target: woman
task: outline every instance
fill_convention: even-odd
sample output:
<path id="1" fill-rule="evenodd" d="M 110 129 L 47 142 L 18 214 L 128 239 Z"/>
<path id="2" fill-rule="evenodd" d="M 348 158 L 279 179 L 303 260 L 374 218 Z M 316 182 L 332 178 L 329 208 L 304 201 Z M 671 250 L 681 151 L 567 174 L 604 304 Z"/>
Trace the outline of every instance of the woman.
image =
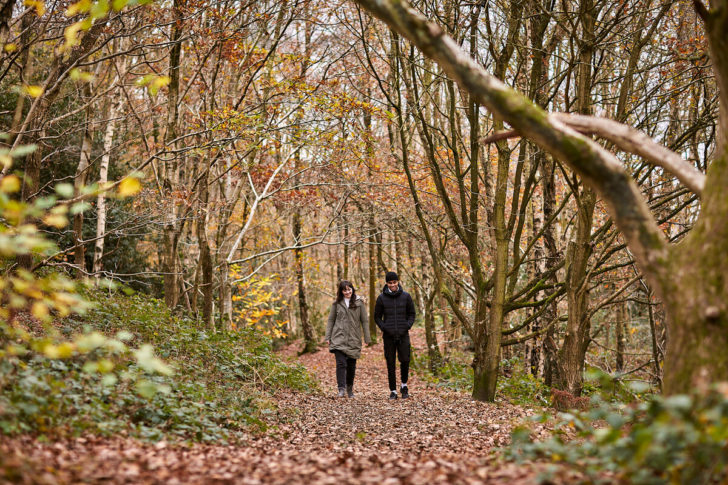
<path id="1" fill-rule="evenodd" d="M 343 280 L 339 283 L 336 300 L 331 308 L 326 331 L 326 339 L 329 344 L 330 352 L 335 354 L 336 362 L 336 372 L 338 391 L 338 397 L 353 397 L 353 385 L 356 367 L 356 361 L 360 356 L 362 344 L 362 329 L 365 342 L 370 345 L 371 340 L 368 323 L 368 318 L 364 302 L 356 294 L 353 286 L 350 281 Z"/>

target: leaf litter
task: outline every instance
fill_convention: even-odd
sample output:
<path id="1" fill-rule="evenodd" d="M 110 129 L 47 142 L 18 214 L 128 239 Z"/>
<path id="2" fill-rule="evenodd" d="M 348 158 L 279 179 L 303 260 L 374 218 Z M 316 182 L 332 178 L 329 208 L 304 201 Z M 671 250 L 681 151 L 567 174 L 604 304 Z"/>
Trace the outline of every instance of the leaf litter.
<path id="1" fill-rule="evenodd" d="M 42 484 L 95 483 L 129 484 L 136 483 L 172 484 L 193 483 L 228 484 L 280 484 L 295 483 L 318 484 L 499 484 L 562 483 L 580 479 L 566 470 L 539 463 L 516 464 L 502 461 L 498 448 L 509 444 L 511 430 L 537 411 L 498 400 L 494 403 L 477 402 L 464 393 L 431 386 L 410 372 L 410 399 L 389 400 L 382 344 L 364 348 L 358 363 L 353 398 L 336 398 L 334 357 L 324 347 L 318 352 L 297 357 L 298 343 L 282 349 L 281 353 L 290 360 L 298 359 L 321 383 L 320 389 L 309 393 L 279 392 L 276 396 L 278 411 L 267 417 L 268 431 L 248 435 L 235 445 L 190 444 L 161 442 L 149 443 L 123 437 L 88 436 L 48 443 L 30 437 L 10 438 L 0 436 L 0 483 Z M 420 332 L 414 332 L 412 342 L 417 349 L 425 348 Z"/>

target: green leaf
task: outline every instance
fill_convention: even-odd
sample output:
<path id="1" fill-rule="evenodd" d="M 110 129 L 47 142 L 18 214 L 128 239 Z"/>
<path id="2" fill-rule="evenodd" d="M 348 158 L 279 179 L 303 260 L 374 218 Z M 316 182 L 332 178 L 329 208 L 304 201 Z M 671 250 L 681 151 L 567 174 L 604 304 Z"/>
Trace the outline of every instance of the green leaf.
<path id="1" fill-rule="evenodd" d="M 118 382 L 118 378 L 113 374 L 107 374 L 105 375 L 104 375 L 101 381 L 103 385 L 109 387 L 113 386 Z"/>
<path id="2" fill-rule="evenodd" d="M 677 395 L 666 398 L 663 402 L 664 406 L 668 409 L 675 410 L 681 412 L 685 412 L 689 411 L 692 405 L 692 400 L 690 396 L 684 395 Z"/>
<path id="3" fill-rule="evenodd" d="M 647 383 L 642 381 L 635 381 L 627 384 L 627 387 L 634 392 L 638 394 L 641 394 L 646 392 L 649 391 L 650 387 L 651 386 Z"/>
<path id="4" fill-rule="evenodd" d="M 84 212 L 92 208 L 91 204 L 87 202 L 81 201 L 82 202 L 77 202 L 71 205 L 69 212 L 72 215 L 76 215 L 80 213 Z"/>
<path id="5" fill-rule="evenodd" d="M 173 372 L 171 367 L 167 366 L 162 360 L 154 356 L 153 351 L 153 346 L 146 344 L 134 353 L 138 364 L 141 368 L 150 373 L 157 373 L 165 375 L 171 375 Z"/>
<path id="6" fill-rule="evenodd" d="M 91 333 L 83 335 L 78 338 L 76 343 L 77 347 L 80 352 L 89 352 L 98 348 L 102 346 L 106 343 L 107 339 L 100 333 L 95 331 Z"/>
<path id="7" fill-rule="evenodd" d="M 112 0 L 112 7 L 114 10 L 118 12 L 122 10 L 129 2 L 129 0 Z"/>
<path id="8" fill-rule="evenodd" d="M 10 156 L 17 158 L 23 157 L 28 155 L 34 152 L 37 148 L 37 144 L 30 144 L 28 145 L 22 145 L 17 147 L 10 152 Z"/>
<path id="9" fill-rule="evenodd" d="M 69 183 L 60 183 L 55 186 L 55 190 L 58 195 L 64 198 L 72 198 L 74 195 L 74 186 Z"/>
<path id="10" fill-rule="evenodd" d="M 116 334 L 116 338 L 121 341 L 128 341 L 132 339 L 133 338 L 133 334 L 132 333 L 125 330 L 121 330 Z"/>
<path id="11" fill-rule="evenodd" d="M 149 399 L 153 397 L 157 392 L 157 385 L 151 381 L 145 380 L 141 380 L 136 383 L 136 389 L 139 394 L 143 397 Z"/>
<path id="12" fill-rule="evenodd" d="M 90 19 L 98 19 L 106 17 L 108 13 L 109 9 L 109 5 L 108 0 L 97 0 L 92 6 L 90 12 Z"/>
<path id="13" fill-rule="evenodd" d="M 51 208 L 56 204 L 57 200 L 56 196 L 47 196 L 45 197 L 41 197 L 35 200 L 34 207 L 41 210 L 45 210 Z"/>

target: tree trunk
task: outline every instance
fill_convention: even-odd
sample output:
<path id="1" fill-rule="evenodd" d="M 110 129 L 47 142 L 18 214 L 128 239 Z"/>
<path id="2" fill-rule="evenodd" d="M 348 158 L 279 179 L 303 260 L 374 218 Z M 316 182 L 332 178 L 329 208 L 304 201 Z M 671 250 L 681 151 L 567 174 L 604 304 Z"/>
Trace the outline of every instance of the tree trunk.
<path id="1" fill-rule="evenodd" d="M 645 296 L 647 301 L 648 313 L 648 318 L 650 329 L 653 364 L 655 375 L 655 381 L 657 384 L 660 391 L 662 391 L 662 367 L 661 350 L 658 344 L 657 332 L 653 306 L 652 299 L 652 293 L 648 286 L 644 284 L 645 292 Z"/>
<path id="2" fill-rule="evenodd" d="M 167 153 L 163 166 L 163 195 L 168 206 L 165 212 L 163 227 L 163 253 L 162 270 L 163 274 L 165 303 L 170 308 L 177 306 L 180 295 L 179 289 L 180 283 L 177 249 L 178 237 L 184 222 L 178 220 L 178 205 L 172 195 L 179 185 L 179 167 L 178 154 L 173 150 L 177 145 L 179 91 L 180 85 L 180 62 L 182 42 L 183 16 L 182 10 L 186 0 L 175 0 L 173 7 L 173 20 L 170 33 L 171 43 L 169 66 L 169 76 L 166 131 L 165 138 L 165 145 L 172 153 Z"/>
<path id="3" fill-rule="evenodd" d="M 308 315 L 308 306 L 306 298 L 304 279 L 303 250 L 299 247 L 294 248 L 295 269 L 297 284 L 297 290 L 300 320 L 300 324 L 303 331 L 304 342 L 304 346 L 299 354 L 314 352 L 317 350 L 317 346 L 315 332 Z M 300 245 L 301 231 L 301 219 L 300 210 L 295 210 L 293 217 L 293 235 L 296 246 Z"/>
<path id="4" fill-rule="evenodd" d="M 434 375 L 438 375 L 442 362 L 442 356 L 439 347 L 435 330 L 435 313 L 434 305 L 435 299 L 440 293 L 438 281 L 435 280 L 434 285 L 428 290 L 424 288 L 424 284 L 427 278 L 424 277 L 427 273 L 424 256 L 421 261 L 420 270 L 423 277 L 423 290 L 421 297 L 424 301 L 424 321 L 426 342 L 428 353 L 429 369 Z"/>
<path id="5" fill-rule="evenodd" d="M 85 113 L 85 122 L 80 152 L 79 161 L 74 178 L 74 183 L 75 193 L 78 197 L 83 186 L 85 186 L 87 181 L 92 147 L 93 129 L 92 125 L 93 121 L 92 107 L 90 104 Z M 74 256 L 74 263 L 76 267 L 76 277 L 81 278 L 86 274 L 85 251 L 83 232 L 84 213 L 80 212 L 74 215 L 73 222 Z M 91 89 L 86 89 L 86 99 L 90 101 L 91 95 Z"/>
<path id="6" fill-rule="evenodd" d="M 589 277 L 587 271 L 589 258 L 591 254 L 591 232 L 596 201 L 596 194 L 591 188 L 585 187 L 581 193 L 574 193 L 577 204 L 577 220 L 575 234 L 568 247 L 566 284 L 568 308 L 568 317 L 566 333 L 562 348 L 559 352 L 559 369 L 560 375 L 556 386 L 576 396 L 580 395 L 582 387 L 585 354 L 590 342 L 590 319 L 588 315 L 589 301 Z M 579 113 L 587 114 L 591 113 L 592 69 L 592 59 L 595 47 L 595 30 L 596 14 L 593 0 L 581 0 L 579 7 L 579 20 L 581 31 L 577 85 L 577 109 Z M 579 183 L 575 176 L 574 186 Z"/>
<path id="7" fill-rule="evenodd" d="M 199 264 L 201 276 L 201 288 L 203 296 L 202 321 L 204 327 L 212 331 L 216 330 L 213 315 L 213 269 L 212 256 L 209 241 L 207 234 L 207 214 L 209 194 L 208 185 L 208 180 L 209 170 L 205 169 L 204 173 L 199 183 L 199 205 L 197 217 L 197 226 L 196 228 L 200 259 Z M 193 305 L 194 310 L 197 310 L 196 305 Z"/>
<path id="8" fill-rule="evenodd" d="M 376 228 L 373 214 L 372 214 L 369 221 L 370 234 L 368 242 L 368 276 L 369 274 L 368 289 L 369 325 L 372 345 L 377 343 L 377 332 L 378 328 L 374 319 L 374 312 L 377 295 L 376 292 L 376 269 L 377 265 L 376 258 L 376 240 L 374 235 Z"/>
<path id="9" fill-rule="evenodd" d="M 221 328 L 228 331 L 234 328 L 233 322 L 232 291 L 232 284 L 230 280 L 230 269 L 226 259 L 222 258 L 219 269 L 219 275 L 220 281 L 219 292 L 220 322 Z"/>
<path id="10" fill-rule="evenodd" d="M 108 170 L 110 162 L 113 145 L 113 141 L 116 125 L 116 119 L 120 110 L 120 104 L 121 96 L 115 100 L 111 101 L 111 107 L 108 113 L 106 128 L 103 145 L 103 155 L 101 161 L 99 175 L 99 187 L 103 188 L 108 181 Z M 101 272 L 103 268 L 102 262 L 105 238 L 107 213 L 105 192 L 101 191 L 98 195 L 97 200 L 97 218 L 96 237 L 93 260 L 93 271 L 94 277 L 98 280 L 101 276 Z"/>
<path id="11" fill-rule="evenodd" d="M 21 47 L 23 51 L 18 62 L 20 67 L 19 78 L 28 80 L 32 78 L 33 74 L 33 61 L 32 48 L 30 44 L 31 31 L 30 26 L 34 16 L 25 14 L 22 19 L 20 29 L 22 33 L 20 39 Z M 18 96 L 10 129 L 10 137 L 7 143 L 12 146 L 15 138 L 18 134 L 23 121 L 24 110 L 26 97 L 21 95 Z M 7 0 L 6 7 L 12 12 L 14 2 Z"/>
<path id="12" fill-rule="evenodd" d="M 617 313 L 617 317 L 615 333 L 616 347 L 616 356 L 615 369 L 617 373 L 622 373 L 624 370 L 625 346 L 625 329 L 627 318 L 627 313 L 626 302 L 619 303 L 619 309 Z"/>
<path id="13" fill-rule="evenodd" d="M 494 401 L 497 384 L 500 355 L 500 345 L 501 327 L 489 329 L 491 333 L 483 336 L 484 341 L 474 342 L 475 346 L 475 353 L 472 364 L 473 370 L 473 385 L 472 398 L 478 401 L 486 401 L 490 402 Z M 486 308 L 476 309 L 476 324 L 480 321 L 485 321 L 488 317 Z M 490 322 L 491 326 L 494 319 L 492 316 Z M 505 286 L 505 277 L 503 277 L 503 286 Z M 487 325 L 480 324 L 484 327 Z"/>
<path id="14" fill-rule="evenodd" d="M 577 212 L 576 234 L 574 240 L 569 243 L 567 255 L 567 273 L 566 277 L 568 312 L 567 326 L 563 344 L 558 354 L 559 370 L 559 378 L 556 384 L 559 389 L 567 391 L 575 396 L 579 396 L 581 392 L 583 379 L 584 361 L 589 342 L 590 319 L 588 315 L 589 296 L 588 291 L 587 263 L 591 254 L 591 230 L 596 197 L 593 191 L 589 189 L 585 189 L 584 193 L 578 198 L 580 206 Z"/>

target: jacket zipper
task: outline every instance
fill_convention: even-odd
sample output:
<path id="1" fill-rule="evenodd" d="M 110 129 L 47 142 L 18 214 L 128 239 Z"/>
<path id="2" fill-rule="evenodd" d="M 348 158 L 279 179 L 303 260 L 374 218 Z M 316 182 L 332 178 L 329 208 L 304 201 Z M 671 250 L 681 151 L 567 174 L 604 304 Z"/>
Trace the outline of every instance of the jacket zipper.
<path id="1" fill-rule="evenodd" d="M 396 296 L 393 300 L 395 310 L 394 315 L 395 331 L 395 335 L 398 335 L 397 315 L 397 298 Z"/>

